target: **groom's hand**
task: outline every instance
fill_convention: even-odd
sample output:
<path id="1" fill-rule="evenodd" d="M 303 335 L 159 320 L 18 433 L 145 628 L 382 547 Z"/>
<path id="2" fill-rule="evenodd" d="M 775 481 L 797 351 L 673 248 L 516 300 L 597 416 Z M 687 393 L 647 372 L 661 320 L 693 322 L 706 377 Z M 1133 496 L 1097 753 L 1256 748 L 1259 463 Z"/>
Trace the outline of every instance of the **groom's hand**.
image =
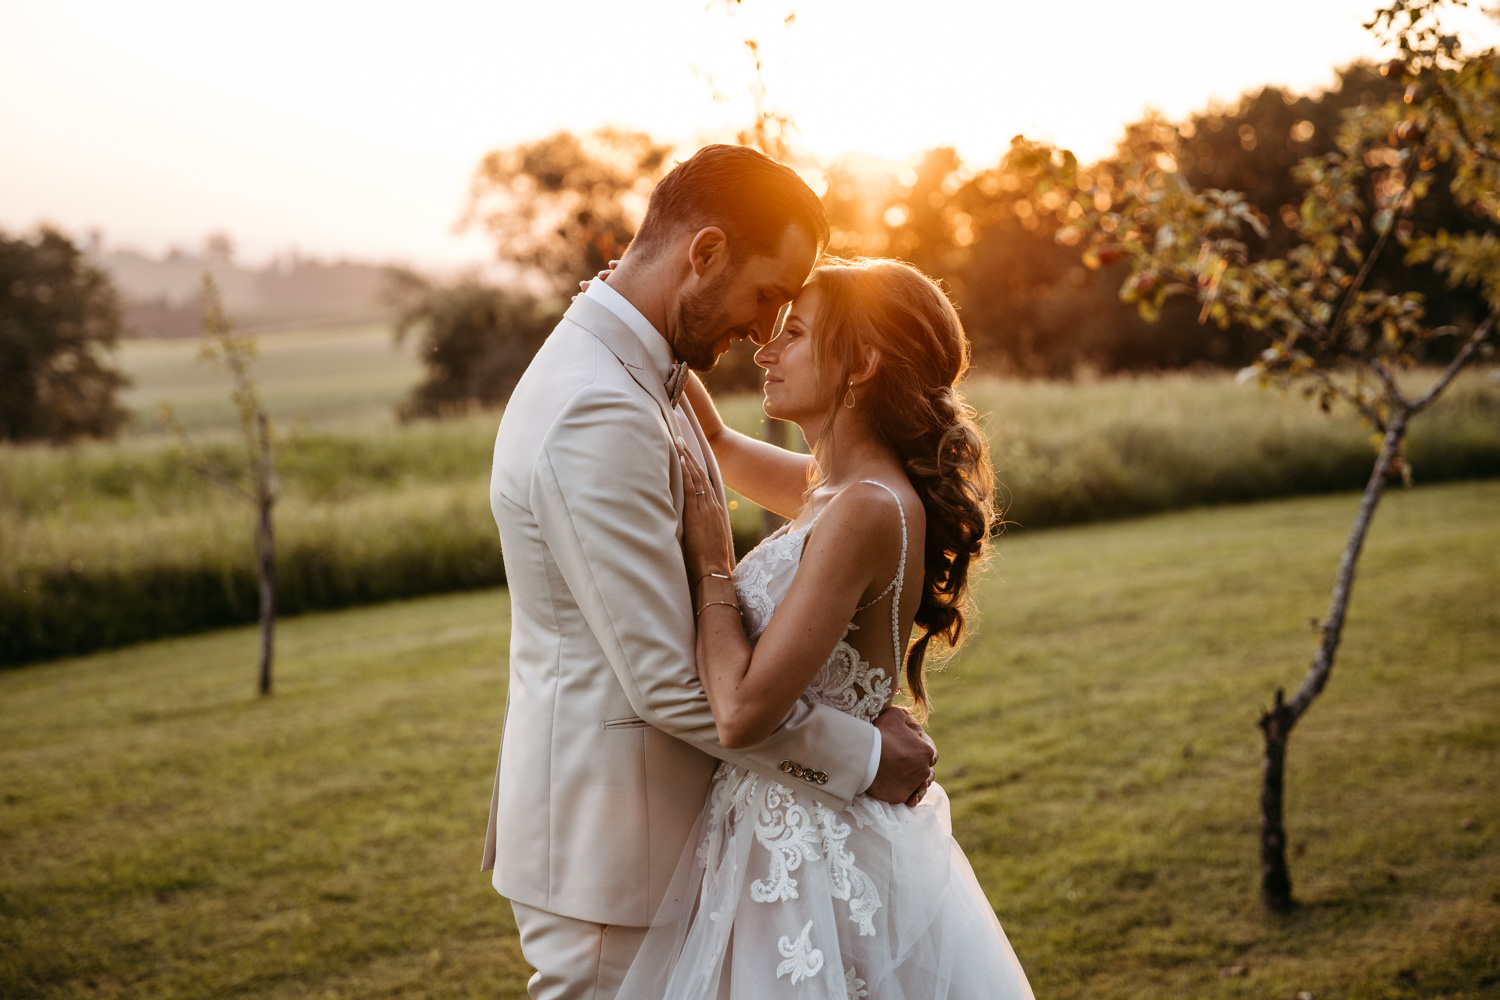
<path id="1" fill-rule="evenodd" d="M 872 797 L 893 804 L 917 805 L 933 778 L 933 769 L 938 757 L 936 746 L 924 730 L 904 709 L 893 706 L 883 710 L 874 723 L 881 733 L 881 759 L 876 778 L 867 791 Z"/>

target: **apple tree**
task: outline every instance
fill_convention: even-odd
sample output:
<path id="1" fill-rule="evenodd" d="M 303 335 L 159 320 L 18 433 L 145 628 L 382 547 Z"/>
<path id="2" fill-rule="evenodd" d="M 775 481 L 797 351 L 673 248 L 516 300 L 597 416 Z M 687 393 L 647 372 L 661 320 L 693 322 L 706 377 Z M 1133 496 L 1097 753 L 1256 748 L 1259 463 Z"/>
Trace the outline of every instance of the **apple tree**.
<path id="1" fill-rule="evenodd" d="M 1170 136 L 1127 145 L 1110 167 L 1081 170 L 1071 154 L 1018 138 L 1011 156 L 1032 173 L 1038 203 L 1060 219 L 1059 241 L 1082 249 L 1085 264 L 1095 267 L 1121 259 L 1130 269 L 1119 294 L 1152 320 L 1174 296 L 1196 299 L 1199 323 L 1240 324 L 1271 335 L 1271 343 L 1240 378 L 1300 390 L 1325 410 L 1348 405 L 1372 431 L 1376 457 L 1337 569 L 1315 656 L 1291 697 L 1279 688 L 1259 719 L 1264 746 L 1261 798 L 1261 896 L 1270 910 L 1283 912 L 1295 906 L 1286 855 L 1283 794 L 1288 737 L 1331 678 L 1364 541 L 1386 486 L 1393 476 L 1410 483 L 1413 472 L 1402 451 L 1410 424 L 1439 397 L 1466 364 L 1493 351 L 1500 295 L 1500 56 L 1492 50 L 1470 56 L 1440 25 L 1441 8 L 1463 0 L 1394 0 L 1365 25 L 1394 51 L 1381 72 L 1406 85 L 1400 99 L 1345 110 L 1332 153 L 1301 159 L 1293 173 L 1304 194 L 1298 208 L 1281 216 L 1294 238 L 1278 252 L 1265 247 L 1266 219 L 1240 192 L 1192 188 L 1177 169 Z M 1424 295 L 1412 287 L 1432 267 L 1450 286 L 1474 289 L 1480 309 L 1449 322 L 1434 320 Z M 1463 229 L 1431 225 L 1428 219 L 1466 219 Z M 1405 266 L 1379 270 L 1376 264 L 1394 256 Z M 1443 212 L 1420 211 L 1432 201 L 1446 201 Z"/>

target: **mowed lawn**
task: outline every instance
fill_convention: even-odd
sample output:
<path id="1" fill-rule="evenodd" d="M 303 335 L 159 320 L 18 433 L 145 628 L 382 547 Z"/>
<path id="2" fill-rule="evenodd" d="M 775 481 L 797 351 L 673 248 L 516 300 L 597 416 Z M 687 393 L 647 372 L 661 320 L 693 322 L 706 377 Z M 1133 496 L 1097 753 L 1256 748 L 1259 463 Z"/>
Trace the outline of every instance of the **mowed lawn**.
<path id="1" fill-rule="evenodd" d="M 934 684 L 940 774 L 955 802 L 955 828 L 1041 998 L 1258 997 L 1488 997 L 1500 994 L 1500 481 L 1396 490 L 1376 518 L 1334 678 L 1291 740 L 1288 818 L 1299 912 L 1286 920 L 1264 916 L 1255 898 L 1259 737 L 1254 718 L 1277 684 L 1295 685 L 1314 649 L 1307 619 L 1322 612 L 1356 497 L 1340 494 L 1005 537 L 978 593 L 984 613 L 969 647 Z M 504 699 L 505 592 L 491 591 L 295 618 L 280 628 L 278 693 L 268 702 L 252 697 L 255 633 L 244 628 L 0 673 L 0 997 L 523 997 L 524 972 L 507 907 L 477 871 Z"/>

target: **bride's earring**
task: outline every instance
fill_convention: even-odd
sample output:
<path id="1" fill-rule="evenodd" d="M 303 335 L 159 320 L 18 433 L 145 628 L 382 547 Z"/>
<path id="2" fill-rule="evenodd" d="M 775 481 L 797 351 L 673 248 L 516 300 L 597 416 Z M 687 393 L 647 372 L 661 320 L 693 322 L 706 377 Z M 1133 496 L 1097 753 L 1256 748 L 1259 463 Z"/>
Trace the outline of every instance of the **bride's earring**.
<path id="1" fill-rule="evenodd" d="M 843 401 L 844 407 L 851 409 L 855 408 L 856 402 L 853 390 L 854 383 L 851 379 Z"/>

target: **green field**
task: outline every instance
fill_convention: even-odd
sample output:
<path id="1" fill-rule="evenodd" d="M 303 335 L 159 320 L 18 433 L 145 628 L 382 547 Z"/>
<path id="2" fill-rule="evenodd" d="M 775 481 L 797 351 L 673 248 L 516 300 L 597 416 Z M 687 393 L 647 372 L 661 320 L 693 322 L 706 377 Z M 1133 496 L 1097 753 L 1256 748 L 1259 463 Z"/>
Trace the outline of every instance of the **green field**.
<path id="1" fill-rule="evenodd" d="M 1256 902 L 1257 707 L 1300 678 L 1313 647 L 1306 619 L 1321 613 L 1356 498 L 1349 494 L 1180 513 L 1003 538 L 977 595 L 983 613 L 973 642 L 933 685 L 940 775 L 955 801 L 955 827 L 1041 998 L 1121 998 L 1483 998 L 1500 990 L 1500 621 L 1500 481 L 1396 490 L 1377 515 L 1333 681 L 1291 740 L 1288 818 L 1299 912 L 1282 921 L 1264 916 Z M 505 691 L 506 594 L 496 590 L 298 618 L 282 624 L 277 695 L 254 699 L 254 631 L 228 630 L 0 673 L 0 770 L 7 775 L 0 831 L 0 997 L 522 997 L 523 971 L 507 909 L 477 870 Z"/>
<path id="2" fill-rule="evenodd" d="M 166 400 L 191 430 L 196 454 L 227 476 L 243 461 L 223 376 L 194 363 L 195 345 L 182 341 L 130 341 L 122 359 L 134 376 L 135 431 L 119 441 L 61 448 L 0 446 L 0 665 L 23 663 L 250 621 L 257 609 L 248 508 L 209 487 L 178 443 L 153 426 L 155 404 Z M 392 407 L 421 375 L 418 363 L 379 326 L 262 335 L 259 368 L 265 400 L 277 418 L 279 609 L 289 614 L 501 584 L 504 576 L 486 488 L 497 412 L 398 426 Z M 1324 415 L 1295 395 L 1237 385 L 1225 373 L 1053 382 L 1008 381 L 976 374 L 968 388 L 991 442 L 1008 520 L 1029 529 L 1190 507 L 1358 488 L 1374 459 L 1366 431 L 1349 414 Z M 1420 483 L 1500 477 L 1500 385 L 1471 370 L 1414 426 L 1408 451 Z M 731 424 L 754 433 L 761 427 L 759 396 L 729 395 L 721 403 Z M 742 501 L 733 514 L 740 548 L 752 543 L 763 522 L 759 509 Z"/>
<path id="3" fill-rule="evenodd" d="M 422 368 L 416 356 L 417 337 L 397 346 L 387 323 L 374 323 L 355 326 L 262 333 L 257 336 L 259 355 L 256 372 L 269 413 L 280 422 L 390 426 L 394 406 L 422 379 Z M 148 436 L 163 431 L 158 414 L 161 402 L 170 402 L 178 419 L 192 431 L 222 430 L 236 426 L 238 418 L 228 396 L 228 377 L 197 361 L 197 340 L 140 338 L 121 341 L 118 365 L 135 383 L 121 397 L 132 416 L 131 434 Z"/>

